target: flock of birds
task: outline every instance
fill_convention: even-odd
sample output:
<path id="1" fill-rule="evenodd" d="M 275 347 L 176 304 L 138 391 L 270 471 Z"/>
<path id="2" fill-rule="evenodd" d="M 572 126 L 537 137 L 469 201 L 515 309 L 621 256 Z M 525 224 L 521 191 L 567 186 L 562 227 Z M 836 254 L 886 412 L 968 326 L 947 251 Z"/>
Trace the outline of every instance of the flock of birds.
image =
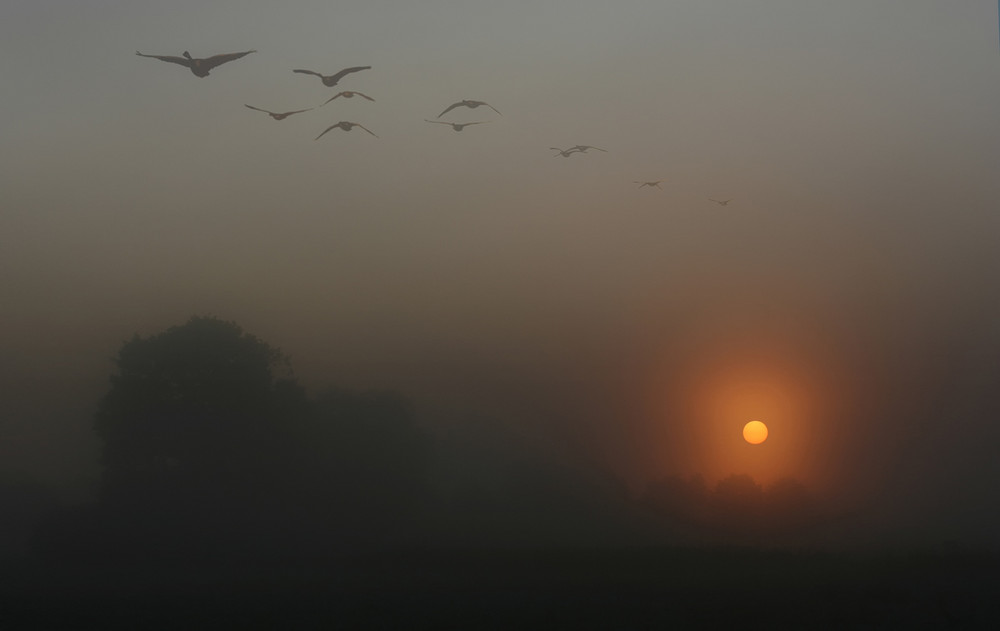
<path id="1" fill-rule="evenodd" d="M 149 55 L 136 51 L 136 55 L 150 58 L 187 67 L 195 75 L 202 78 L 208 76 L 211 70 L 223 64 L 239 59 L 257 51 L 250 50 L 241 52 L 220 54 L 205 58 L 194 58 L 185 50 L 181 56 L 159 55 Z M 356 66 L 346 68 L 329 75 L 306 69 L 293 69 L 294 73 L 317 76 L 326 87 L 336 87 L 342 79 L 351 74 L 371 69 L 371 66 Z M 440 118 L 455 109 L 462 107 L 474 109 L 484 106 L 503 116 L 496 108 L 484 101 L 465 99 L 447 106 L 436 118 Z M 338 129 L 348 132 L 357 127 L 377 138 L 376 134 L 360 123 L 349 121 L 339 121 L 323 130 L 314 140 L 318 140 L 331 131 Z M 576 145 L 566 149 L 550 147 L 556 153 L 552 156 L 566 158 L 578 153 L 586 153 L 591 150 L 606 152 L 608 150 L 589 145 Z M 294 115 L 310 111 L 316 108 L 310 108 L 281 112 L 276 112 L 250 105 L 244 104 L 246 108 L 268 114 L 272 119 L 280 121 Z M 454 122 L 424 119 L 427 123 L 446 125 L 459 132 L 472 125 L 486 124 L 493 121 Z M 361 92 L 344 90 L 334 94 L 321 105 L 326 105 L 338 98 L 350 99 L 356 96 L 374 102 L 375 99 Z M 661 185 L 665 180 L 633 181 L 640 188 L 648 187 L 662 189 Z M 732 199 L 720 200 L 709 198 L 707 199 L 723 207 L 730 203 Z"/>

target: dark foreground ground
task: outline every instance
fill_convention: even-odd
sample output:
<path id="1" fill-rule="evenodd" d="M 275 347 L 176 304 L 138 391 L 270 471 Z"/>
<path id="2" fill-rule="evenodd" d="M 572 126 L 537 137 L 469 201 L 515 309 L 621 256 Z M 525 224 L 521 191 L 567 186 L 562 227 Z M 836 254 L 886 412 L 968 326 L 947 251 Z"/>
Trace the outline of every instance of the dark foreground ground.
<path id="1" fill-rule="evenodd" d="M 994 556 L 978 554 L 846 554 L 724 549 L 535 550 L 422 550 L 316 562 L 233 564 L 221 568 L 174 565 L 61 565 L 11 560 L 0 566 L 0 629 L 454 629 L 649 629 L 784 629 L 1000 629 L 1000 561 Z"/>

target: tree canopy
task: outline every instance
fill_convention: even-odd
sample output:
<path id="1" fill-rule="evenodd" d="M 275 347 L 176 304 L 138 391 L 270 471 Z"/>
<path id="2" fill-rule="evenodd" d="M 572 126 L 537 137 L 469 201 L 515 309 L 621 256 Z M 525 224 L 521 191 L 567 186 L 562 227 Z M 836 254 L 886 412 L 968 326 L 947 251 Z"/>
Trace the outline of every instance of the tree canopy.
<path id="1" fill-rule="evenodd" d="M 287 356 L 230 322 L 208 317 L 193 317 L 186 323 L 147 338 L 136 336 L 124 343 L 117 356 L 110 389 L 100 403 L 94 425 L 103 443 L 100 507 L 120 539 L 169 541 L 185 550 L 278 548 L 320 549 L 331 540 L 382 537 L 414 515 L 423 490 L 428 441 L 416 427 L 407 402 L 397 394 L 329 389 L 311 399 L 292 377 Z"/>
<path id="2" fill-rule="evenodd" d="M 276 377 L 289 364 L 283 353 L 244 331 L 234 323 L 208 317 L 194 317 L 184 324 L 147 338 L 136 336 L 124 343 L 116 359 L 116 369 L 111 378 L 111 388 L 99 405 L 94 425 L 104 444 L 102 486 L 103 500 L 113 502 L 169 504 L 171 499 L 178 503 L 238 496 L 241 488 L 267 472 L 268 465 L 273 464 L 275 446 L 281 444 L 283 418 L 303 396 L 290 380 Z"/>

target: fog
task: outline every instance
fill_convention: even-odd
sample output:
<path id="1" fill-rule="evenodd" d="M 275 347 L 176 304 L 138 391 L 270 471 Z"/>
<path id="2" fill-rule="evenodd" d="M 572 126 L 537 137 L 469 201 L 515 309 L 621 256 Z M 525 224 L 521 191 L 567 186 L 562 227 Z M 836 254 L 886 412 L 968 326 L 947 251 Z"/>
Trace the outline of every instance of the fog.
<path id="1" fill-rule="evenodd" d="M 69 504 L 96 498 L 101 472 L 93 418 L 122 344 L 134 335 L 154 336 L 199 314 L 233 322 L 288 355 L 296 379 L 313 395 L 327 387 L 398 392 L 410 402 L 421 430 L 443 442 L 511 445 L 543 462 L 563 462 L 619 480 L 633 499 L 663 477 L 701 475 L 710 485 L 738 473 L 766 484 L 793 477 L 850 523 L 832 538 L 997 545 L 1000 472 L 991 451 L 1000 435 L 997 231 L 1000 85 L 996 6 L 991 2 L 757 0 L 506 3 L 267 2 L 81 3 L 13 1 L 0 10 L 0 47 L 5 94 L 0 133 L 0 315 L 0 457 L 8 477 L 32 479 Z M 256 49 L 198 79 L 185 68 L 133 54 L 204 56 Z M 500 110 L 456 108 L 445 121 L 490 121 L 459 132 L 424 122 L 461 99 L 483 100 Z M 758 450 L 741 442 L 740 427 L 754 418 L 768 423 L 772 436 Z M 329 72 L 369 64 L 331 89 L 293 67 Z M 312 139 L 337 120 L 358 121 L 379 136 L 337 130 Z M 606 150 L 559 156 L 548 148 L 590 143 Z M 277 111 L 316 108 L 277 122 L 243 104 Z M 374 97 L 320 104 L 339 89 L 361 91 Z"/>

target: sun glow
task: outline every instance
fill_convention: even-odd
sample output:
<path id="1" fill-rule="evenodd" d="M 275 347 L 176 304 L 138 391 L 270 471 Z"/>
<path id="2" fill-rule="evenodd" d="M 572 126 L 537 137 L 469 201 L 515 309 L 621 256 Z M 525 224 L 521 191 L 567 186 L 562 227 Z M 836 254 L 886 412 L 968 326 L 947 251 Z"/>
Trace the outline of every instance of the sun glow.
<path id="1" fill-rule="evenodd" d="M 708 480 L 718 480 L 733 474 L 748 474 L 764 486 L 787 476 L 811 486 L 818 484 L 824 460 L 817 449 L 826 433 L 823 425 L 825 392 L 814 374 L 778 357 L 754 356 L 749 359 L 724 357 L 688 361 L 684 371 L 672 371 L 658 381 L 655 393 L 662 407 L 657 412 L 665 432 L 655 440 L 662 450 L 656 454 L 665 471 L 701 474 Z"/>

